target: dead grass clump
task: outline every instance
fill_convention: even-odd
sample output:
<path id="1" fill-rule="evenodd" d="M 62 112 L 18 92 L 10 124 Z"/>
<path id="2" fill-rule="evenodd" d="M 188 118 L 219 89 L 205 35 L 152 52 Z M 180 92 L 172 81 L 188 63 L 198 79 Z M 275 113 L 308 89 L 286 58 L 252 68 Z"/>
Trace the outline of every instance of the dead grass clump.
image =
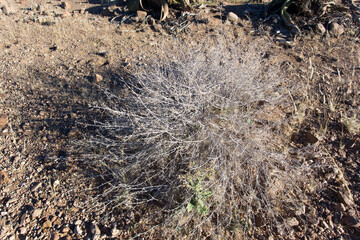
<path id="1" fill-rule="evenodd" d="M 198 238 L 202 236 L 211 236 L 219 238 L 229 238 L 238 234 L 244 235 L 253 234 L 254 226 L 284 234 L 291 228 L 288 219 L 295 216 L 303 207 L 303 203 L 306 199 L 304 188 L 311 174 L 307 166 L 280 151 L 281 127 L 287 121 L 281 118 L 269 121 L 257 119 L 265 106 L 276 106 L 288 96 L 288 89 L 283 89 L 284 82 L 276 68 L 263 65 L 262 56 L 263 52 L 255 46 L 245 49 L 233 43 L 222 42 L 213 48 L 193 48 L 180 44 L 165 56 L 156 58 L 137 68 L 132 79 L 122 79 L 126 84 L 127 94 L 120 96 L 107 92 L 109 99 L 117 104 L 103 105 L 99 108 L 105 110 L 108 115 L 107 121 L 97 124 L 100 133 L 87 139 L 85 143 L 83 158 L 101 174 L 111 177 L 111 186 L 103 193 L 112 196 L 110 204 L 123 208 L 135 208 L 141 205 L 156 206 L 164 217 L 160 224 L 152 228 L 160 230 L 162 237 L 179 236 Z M 153 231 L 144 233 L 150 235 Z"/>

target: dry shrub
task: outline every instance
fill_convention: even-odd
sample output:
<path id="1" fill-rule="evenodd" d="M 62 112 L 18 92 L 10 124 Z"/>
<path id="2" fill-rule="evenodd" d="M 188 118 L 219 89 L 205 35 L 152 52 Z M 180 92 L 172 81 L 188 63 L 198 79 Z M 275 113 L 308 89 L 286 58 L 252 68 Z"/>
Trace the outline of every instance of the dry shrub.
<path id="1" fill-rule="evenodd" d="M 111 186 L 103 193 L 111 197 L 111 204 L 123 208 L 135 208 L 139 206 L 157 206 L 163 217 L 159 224 L 144 233 L 149 237 L 154 232 L 164 238 L 176 237 L 197 238 L 201 236 L 211 236 L 217 238 L 229 238 L 254 234 L 254 227 L 286 234 L 290 228 L 284 219 L 292 217 L 303 208 L 306 200 L 305 183 L 312 177 L 309 167 L 281 151 L 282 139 L 281 128 L 286 122 L 285 118 L 266 120 L 266 117 L 259 118 L 265 106 L 276 106 L 285 100 L 289 90 L 276 67 L 265 66 L 262 61 L 263 47 L 254 45 L 245 49 L 240 45 L 221 40 L 214 48 L 208 45 L 192 47 L 178 42 L 176 46 L 166 46 L 158 52 L 169 52 L 164 56 L 150 59 L 147 63 L 137 67 L 133 76 L 122 79 L 126 86 L 121 95 L 115 94 L 108 88 L 109 104 L 100 106 L 108 115 L 107 120 L 97 124 L 100 133 L 88 138 L 82 146 L 87 154 L 83 154 L 83 159 L 105 176 L 111 176 Z"/>

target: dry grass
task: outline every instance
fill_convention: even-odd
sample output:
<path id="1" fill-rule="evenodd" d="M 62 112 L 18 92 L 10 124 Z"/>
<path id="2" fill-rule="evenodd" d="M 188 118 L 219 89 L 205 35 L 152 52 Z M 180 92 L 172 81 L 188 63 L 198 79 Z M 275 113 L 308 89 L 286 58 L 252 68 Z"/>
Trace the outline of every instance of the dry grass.
<path id="1" fill-rule="evenodd" d="M 79 145 L 83 152 L 82 159 L 102 175 L 111 186 L 107 188 L 101 197 L 109 196 L 106 204 L 123 208 L 136 208 L 140 206 L 156 206 L 163 217 L 160 223 L 143 233 L 148 237 L 155 234 L 164 238 L 177 237 L 196 238 L 210 236 L 219 239 L 253 235 L 255 227 L 260 227 L 268 233 L 287 234 L 291 228 L 286 219 L 300 215 L 307 197 L 305 193 L 306 185 L 312 182 L 310 166 L 290 157 L 280 148 L 283 144 L 282 126 L 286 124 L 286 119 L 281 117 L 264 117 L 264 108 L 275 107 L 287 99 L 289 89 L 277 68 L 266 66 L 262 61 L 263 47 L 255 44 L 245 49 L 240 45 L 220 40 L 214 48 L 209 45 L 192 47 L 177 42 L 175 47 L 167 46 L 159 51 L 169 53 L 161 57 L 153 58 L 145 64 L 136 68 L 133 76 L 120 79 L 126 86 L 121 95 L 112 93 L 111 89 L 106 89 L 109 99 L 108 104 L 101 103 L 97 108 L 104 110 L 108 117 L 104 122 L 94 124 L 99 128 L 98 134 L 91 136 Z"/>

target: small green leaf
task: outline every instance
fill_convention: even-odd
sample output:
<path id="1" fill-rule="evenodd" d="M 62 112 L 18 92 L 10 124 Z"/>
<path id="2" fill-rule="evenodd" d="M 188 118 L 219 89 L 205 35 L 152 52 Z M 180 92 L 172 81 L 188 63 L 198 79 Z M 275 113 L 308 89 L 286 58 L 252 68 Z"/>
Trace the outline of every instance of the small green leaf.
<path id="1" fill-rule="evenodd" d="M 204 198 L 207 198 L 212 196 L 213 194 L 213 192 L 209 191 L 205 191 L 203 195 L 204 195 Z"/>
<path id="2" fill-rule="evenodd" d="M 204 215 L 208 212 L 208 208 L 207 207 L 203 201 L 199 199 L 198 201 L 197 208 L 198 213 Z"/>
<path id="3" fill-rule="evenodd" d="M 187 211 L 190 212 L 194 209 L 195 206 L 191 203 L 189 202 L 187 206 Z"/>
<path id="4" fill-rule="evenodd" d="M 203 208 L 205 205 L 203 201 L 204 200 L 198 199 L 198 203 L 199 207 Z"/>

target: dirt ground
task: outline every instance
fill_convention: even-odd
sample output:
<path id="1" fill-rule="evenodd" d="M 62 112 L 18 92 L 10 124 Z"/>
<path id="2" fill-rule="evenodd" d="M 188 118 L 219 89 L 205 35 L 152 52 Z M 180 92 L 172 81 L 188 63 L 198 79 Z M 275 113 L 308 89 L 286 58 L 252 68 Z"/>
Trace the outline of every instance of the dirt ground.
<path id="1" fill-rule="evenodd" d="M 305 231 L 299 223 L 294 225 L 294 234 L 288 238 L 315 239 L 360 239 L 360 183 L 360 134 L 359 129 L 360 101 L 360 54 L 359 35 L 355 30 L 347 29 L 340 37 L 329 34 L 308 33 L 288 42 L 286 28 L 274 34 L 274 24 L 259 24 L 251 19 L 257 15 L 244 12 L 250 6 L 227 4 L 194 9 L 195 14 L 182 21 L 170 21 L 161 24 L 136 18 L 128 19 L 120 18 L 124 6 L 109 9 L 99 1 L 82 1 L 68 0 L 67 4 L 54 0 L 22 0 L 11 3 L 9 14 L 0 13 L 0 208 L 0 239 L 126 239 L 131 237 L 141 216 L 132 212 L 112 213 L 89 204 L 96 195 L 97 189 L 88 190 L 95 182 L 84 174 L 86 166 L 79 164 L 70 150 L 73 143 L 84 137 L 91 128 L 87 124 L 98 118 L 97 113 L 90 108 L 104 97 L 100 87 L 118 88 L 117 76 L 129 72 L 137 66 L 145 63 L 150 55 L 159 53 L 164 45 L 171 45 L 178 41 L 197 42 L 223 35 L 246 44 L 257 42 L 269 49 L 263 62 L 281 66 L 285 75 L 302 90 L 293 97 L 295 108 L 284 110 L 287 115 L 294 115 L 290 137 L 289 150 L 295 154 L 305 154 L 309 160 L 325 165 L 317 174 L 322 186 L 308 206 L 309 211 L 314 211 L 317 218 L 308 220 L 311 226 Z M 229 11 L 235 12 L 240 18 L 235 21 L 225 20 Z M 254 4 L 250 8 L 261 9 L 262 5 Z M 285 238 L 274 235 L 275 239 Z"/>

